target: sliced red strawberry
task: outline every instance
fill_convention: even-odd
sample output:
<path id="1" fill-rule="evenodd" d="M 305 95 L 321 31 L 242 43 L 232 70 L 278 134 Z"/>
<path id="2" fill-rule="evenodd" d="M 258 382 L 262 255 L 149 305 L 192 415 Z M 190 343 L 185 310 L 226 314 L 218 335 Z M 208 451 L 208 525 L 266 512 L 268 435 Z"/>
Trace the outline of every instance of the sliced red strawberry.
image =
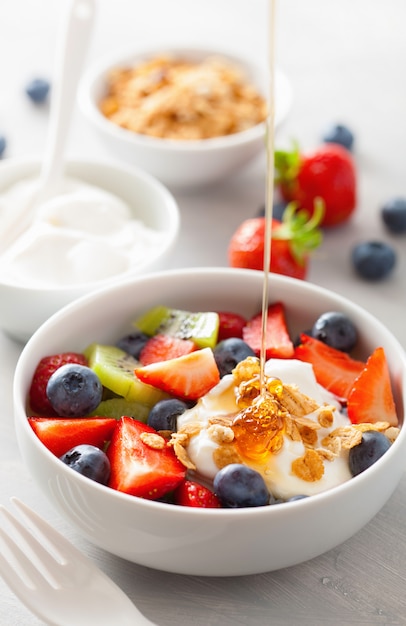
<path id="1" fill-rule="evenodd" d="M 231 312 L 223 311 L 218 313 L 219 319 L 218 342 L 231 337 L 242 338 L 242 331 L 247 322 L 247 320 L 242 316 L 238 314 Z"/>
<path id="2" fill-rule="evenodd" d="M 166 334 L 157 334 L 150 338 L 146 343 L 140 353 L 139 360 L 142 365 L 146 365 L 179 357 L 190 353 L 197 349 L 196 345 L 193 341 Z"/>
<path id="3" fill-rule="evenodd" d="M 200 508 L 220 508 L 221 504 L 219 499 L 213 492 L 206 487 L 194 481 L 186 480 L 175 489 L 174 498 L 175 504 L 191 507 Z"/>
<path id="4" fill-rule="evenodd" d="M 379 421 L 385 421 L 394 426 L 398 426 L 398 419 L 391 386 L 389 370 L 384 349 L 381 347 L 377 347 L 368 359 L 365 367 L 356 379 L 348 397 L 347 408 L 348 412 L 348 416 L 352 423 L 375 423 Z"/>
<path id="5" fill-rule="evenodd" d="M 175 489 L 185 478 L 186 469 L 176 456 L 172 446 L 152 428 L 144 423 L 125 416 L 118 422 L 107 452 L 111 466 L 110 487 L 119 491 L 132 495 L 154 500 Z"/>
<path id="6" fill-rule="evenodd" d="M 268 306 L 265 336 L 266 359 L 273 357 L 278 358 L 291 358 L 294 353 L 294 347 L 289 335 L 286 322 L 284 306 L 280 301 L 272 304 Z M 262 338 L 262 312 L 250 319 L 243 330 L 243 339 L 254 351 L 258 356 L 260 355 Z"/>
<path id="7" fill-rule="evenodd" d="M 70 363 L 77 363 L 83 365 L 87 365 L 87 360 L 85 356 L 79 353 L 68 352 L 59 354 L 47 356 L 41 359 L 34 373 L 29 392 L 29 400 L 32 411 L 42 416 L 57 416 L 46 395 L 46 389 L 49 378 L 57 369 L 63 365 Z"/>
<path id="8" fill-rule="evenodd" d="M 315 376 L 318 382 L 324 387 L 341 398 L 347 399 L 350 392 L 357 377 L 365 367 L 365 363 L 352 358 L 347 354 L 329 346 L 322 342 L 305 334 L 300 334 L 300 345 L 295 348 L 294 357 L 298 359 L 312 364 Z"/>
<path id="9" fill-rule="evenodd" d="M 211 348 L 204 348 L 183 356 L 158 363 L 153 363 L 149 365 L 135 369 L 135 374 L 139 380 L 154 387 L 156 387 L 179 398 L 187 400 L 196 400 L 204 395 L 219 382 L 220 378 L 219 371 L 214 358 Z"/>
<path id="10" fill-rule="evenodd" d="M 28 420 L 33 430 L 37 436 L 47 448 L 57 456 L 60 457 L 76 445 L 87 444 L 96 446 L 103 449 L 106 443 L 110 440 L 117 423 L 114 418 L 95 417 L 73 418 L 43 417 L 29 417 Z"/>

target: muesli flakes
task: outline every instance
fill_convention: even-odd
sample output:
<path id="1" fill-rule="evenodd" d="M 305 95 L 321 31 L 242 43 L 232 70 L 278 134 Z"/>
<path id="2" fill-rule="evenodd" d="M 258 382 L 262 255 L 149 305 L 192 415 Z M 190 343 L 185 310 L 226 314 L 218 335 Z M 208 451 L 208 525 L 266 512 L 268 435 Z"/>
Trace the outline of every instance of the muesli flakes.
<path id="1" fill-rule="evenodd" d="M 321 479 L 324 474 L 324 465 L 323 460 L 319 454 L 314 449 L 307 449 L 304 455 L 294 460 L 291 466 L 293 474 L 299 478 L 307 482 L 315 482 Z"/>
<path id="2" fill-rule="evenodd" d="M 220 446 L 213 451 L 213 459 L 217 467 L 221 469 L 226 466 L 233 463 L 241 463 L 242 461 L 240 456 L 234 446 L 232 442 L 228 444 L 224 444 Z"/>
<path id="3" fill-rule="evenodd" d="M 140 438 L 144 444 L 153 449 L 160 450 L 164 449 L 167 444 L 166 440 L 162 436 L 157 433 L 142 432 Z"/>

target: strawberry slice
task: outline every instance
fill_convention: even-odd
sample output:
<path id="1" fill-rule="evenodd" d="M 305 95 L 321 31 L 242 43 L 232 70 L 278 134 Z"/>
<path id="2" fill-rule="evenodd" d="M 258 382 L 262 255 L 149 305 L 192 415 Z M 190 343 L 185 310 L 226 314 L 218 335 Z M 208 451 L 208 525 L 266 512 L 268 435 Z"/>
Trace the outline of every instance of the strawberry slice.
<path id="1" fill-rule="evenodd" d="M 210 490 L 206 487 L 194 481 L 188 480 L 184 480 L 176 489 L 174 493 L 174 500 L 177 505 L 199 508 L 221 508 L 221 503 L 218 497 Z"/>
<path id="2" fill-rule="evenodd" d="M 157 499 L 176 488 L 185 478 L 186 469 L 176 456 L 172 446 L 151 427 L 130 417 L 124 416 L 118 421 L 107 453 L 111 466 L 111 472 L 109 486 L 114 489 L 132 495 L 153 500 Z"/>
<path id="3" fill-rule="evenodd" d="M 219 382 L 220 378 L 219 371 L 214 358 L 211 348 L 204 348 L 180 357 L 148 365 L 135 369 L 135 374 L 138 379 L 145 383 L 162 390 L 181 399 L 188 400 L 196 400 L 204 395 Z"/>
<path id="4" fill-rule="evenodd" d="M 266 359 L 273 357 L 278 358 L 291 358 L 294 353 L 294 347 L 289 335 L 286 322 L 284 306 L 280 301 L 268 306 L 265 335 L 265 339 Z M 260 356 L 262 337 L 262 312 L 250 319 L 243 330 L 243 340 L 253 349 L 257 356 Z"/>
<path id="5" fill-rule="evenodd" d="M 383 347 L 377 347 L 367 360 L 365 367 L 356 379 L 349 395 L 347 404 L 348 416 L 352 423 L 375 423 L 379 421 L 387 421 L 393 426 L 398 426 L 398 418 L 396 412 L 396 408 L 393 397 L 388 366 L 385 353 Z"/>
<path id="6" fill-rule="evenodd" d="M 28 421 L 36 435 L 49 450 L 54 454 L 59 457 L 77 445 L 86 444 L 93 445 L 98 447 L 104 449 L 106 443 L 110 440 L 117 423 L 114 418 L 95 417 L 73 418 L 43 417 L 29 417 Z"/>
<path id="7" fill-rule="evenodd" d="M 242 316 L 238 314 L 231 312 L 223 311 L 218 313 L 219 319 L 218 342 L 233 337 L 242 338 L 243 329 L 247 322 L 247 320 Z"/>
<path id="8" fill-rule="evenodd" d="M 196 345 L 193 341 L 166 334 L 157 334 L 149 339 L 141 351 L 139 356 L 139 360 L 142 365 L 146 365 L 179 357 L 190 353 L 197 349 Z"/>
<path id="9" fill-rule="evenodd" d="M 48 399 L 46 393 L 46 389 L 48 381 L 52 374 L 63 365 L 71 363 L 75 363 L 83 365 L 87 365 L 87 359 L 82 353 L 67 352 L 43 357 L 38 364 L 34 373 L 29 392 L 29 400 L 32 411 L 42 416 L 57 416 Z"/>
<path id="10" fill-rule="evenodd" d="M 294 354 L 294 358 L 307 362 L 312 364 L 315 376 L 318 382 L 324 387 L 342 399 L 347 399 L 355 380 L 359 375 L 365 366 L 364 362 L 353 359 L 347 354 L 329 346 L 317 339 L 311 337 L 305 334 L 301 334 L 300 339 L 301 343 L 295 349 Z"/>

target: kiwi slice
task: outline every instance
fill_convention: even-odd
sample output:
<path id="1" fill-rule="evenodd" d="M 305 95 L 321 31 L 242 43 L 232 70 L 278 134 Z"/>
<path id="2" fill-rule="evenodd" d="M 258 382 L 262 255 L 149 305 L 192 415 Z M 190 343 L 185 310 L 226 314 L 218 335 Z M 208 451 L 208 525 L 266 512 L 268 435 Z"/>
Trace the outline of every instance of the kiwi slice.
<path id="1" fill-rule="evenodd" d="M 162 305 L 151 309 L 133 322 L 134 326 L 146 334 L 151 336 L 157 334 L 166 334 L 184 339 L 192 340 L 199 348 L 209 347 L 213 349 L 217 342 L 219 323 L 219 315 L 215 312 L 192 312 L 170 308 Z"/>
<path id="2" fill-rule="evenodd" d="M 115 346 L 93 343 L 87 347 L 84 353 L 88 360 L 88 365 L 98 376 L 103 386 L 130 402 L 136 402 L 150 408 L 160 400 L 169 397 L 165 392 L 144 383 L 137 378 L 134 373 L 134 369 L 140 366 L 140 363 L 130 355 Z"/>
<path id="3" fill-rule="evenodd" d="M 146 423 L 151 407 L 145 405 L 135 401 L 129 401 L 124 398 L 118 397 L 103 400 L 91 414 L 93 416 L 100 416 L 113 418 L 118 420 L 123 416 L 129 416 Z"/>

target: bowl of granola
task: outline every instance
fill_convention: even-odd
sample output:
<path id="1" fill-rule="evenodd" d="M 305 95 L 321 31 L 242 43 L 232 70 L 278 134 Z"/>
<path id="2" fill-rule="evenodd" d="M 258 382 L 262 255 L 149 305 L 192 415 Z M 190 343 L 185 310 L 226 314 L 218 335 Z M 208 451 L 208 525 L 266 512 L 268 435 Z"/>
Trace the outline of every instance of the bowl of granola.
<path id="1" fill-rule="evenodd" d="M 266 72 L 248 62 L 230 54 L 198 49 L 165 49 L 111 56 L 92 67 L 85 73 L 79 89 L 79 98 L 83 113 L 109 148 L 120 157 L 142 167 L 166 184 L 179 187 L 198 186 L 218 181 L 242 168 L 265 149 L 265 121 L 267 113 L 267 90 Z M 285 117 L 291 105 L 291 85 L 282 72 L 277 71 L 275 77 L 275 126 L 279 125 Z"/>
<path id="2" fill-rule="evenodd" d="M 406 433 L 405 426 L 406 354 L 391 332 L 368 312 L 338 295 L 312 284 L 278 275 L 270 276 L 264 388 L 260 386 L 258 353 L 263 272 L 225 268 L 200 268 L 169 271 L 141 276 L 92 294 L 58 312 L 39 329 L 24 348 L 16 369 L 14 384 L 15 425 L 21 453 L 32 479 L 54 506 L 86 539 L 111 553 L 145 566 L 186 575 L 233 576 L 276 570 L 311 559 L 339 545 L 360 530 L 384 506 L 404 472 Z M 311 328 L 320 329 L 320 316 L 335 311 L 357 333 L 351 339 L 350 353 L 322 342 Z M 75 380 L 96 381 L 72 402 L 60 386 L 73 373 Z M 326 330 L 337 328 L 329 315 Z"/>

